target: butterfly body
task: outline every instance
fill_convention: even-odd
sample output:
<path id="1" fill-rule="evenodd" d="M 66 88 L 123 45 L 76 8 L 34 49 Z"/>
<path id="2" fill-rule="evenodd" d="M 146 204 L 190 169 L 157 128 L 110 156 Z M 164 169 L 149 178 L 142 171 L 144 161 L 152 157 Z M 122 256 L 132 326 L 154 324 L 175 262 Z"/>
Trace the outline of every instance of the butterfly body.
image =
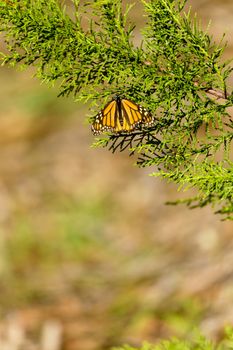
<path id="1" fill-rule="evenodd" d="M 150 126 L 154 124 L 154 119 L 150 113 L 146 109 L 140 105 L 136 104 L 130 100 L 117 96 L 105 106 L 104 109 L 97 114 L 94 121 L 92 125 L 92 130 L 94 134 L 98 134 L 102 132 L 127 133 L 131 132 L 139 125 Z"/>

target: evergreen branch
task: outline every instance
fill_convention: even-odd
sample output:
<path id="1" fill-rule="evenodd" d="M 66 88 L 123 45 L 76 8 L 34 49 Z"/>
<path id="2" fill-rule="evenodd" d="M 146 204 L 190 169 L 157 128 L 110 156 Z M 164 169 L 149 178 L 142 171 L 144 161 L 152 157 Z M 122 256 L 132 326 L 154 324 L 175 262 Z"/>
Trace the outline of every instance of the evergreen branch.
<path id="1" fill-rule="evenodd" d="M 233 163 L 229 162 L 224 163 L 217 163 L 207 161 L 197 164 L 191 165 L 186 169 L 177 174 L 172 174 L 164 171 L 160 172 L 159 175 L 170 181 L 174 181 L 180 185 L 180 190 L 183 186 L 187 190 L 191 188 L 194 188 L 198 190 L 197 196 L 187 199 L 174 202 L 169 202 L 168 204 L 184 203 L 188 204 L 191 208 L 202 207 L 208 204 L 217 205 L 219 208 L 217 212 L 228 214 L 228 219 L 233 219 L 232 211 L 233 209 L 233 181 L 232 183 L 233 175 Z M 159 173 L 152 173 L 153 176 L 158 176 Z"/>
<path id="2" fill-rule="evenodd" d="M 74 18 L 69 16 L 65 9 L 58 0 L 23 0 L 11 2 L 0 0 L 0 30 L 4 35 L 8 50 L 7 54 L 2 54 L 2 64 L 34 66 L 38 77 L 48 83 L 60 82 L 60 95 L 72 95 L 77 100 L 90 101 L 95 106 L 94 113 L 100 110 L 113 95 L 119 95 L 133 100 L 149 110 L 155 118 L 155 124 L 149 128 L 139 127 L 130 134 L 111 134 L 99 139 L 96 144 L 107 147 L 113 152 L 128 150 L 129 154 L 138 155 L 138 166 L 155 166 L 162 177 L 174 182 L 186 189 L 195 188 L 199 191 L 194 205 L 202 206 L 208 204 L 219 206 L 218 212 L 230 217 L 233 210 L 231 193 L 233 181 L 230 159 L 233 134 L 233 122 L 228 110 L 233 104 L 233 95 L 226 83 L 232 69 L 228 63 L 220 60 L 224 48 L 212 42 L 210 36 L 200 28 L 195 17 L 192 21 L 190 12 L 184 13 L 185 0 L 158 0 L 142 1 L 147 15 L 147 24 L 143 31 L 145 40 L 141 47 L 135 47 L 131 41 L 134 25 L 128 19 L 130 7 L 123 11 L 121 0 L 97 0 L 81 6 L 79 0 L 73 0 Z M 82 16 L 85 12 L 89 19 L 89 26 L 82 25 Z M 187 199 L 186 203 L 190 205 L 194 201 Z"/>

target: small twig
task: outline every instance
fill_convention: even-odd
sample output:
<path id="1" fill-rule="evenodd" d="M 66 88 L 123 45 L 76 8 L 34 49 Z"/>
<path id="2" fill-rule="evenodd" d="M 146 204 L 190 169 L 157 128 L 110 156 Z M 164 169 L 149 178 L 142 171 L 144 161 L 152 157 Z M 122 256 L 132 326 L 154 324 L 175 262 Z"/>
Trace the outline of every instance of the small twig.
<path id="1" fill-rule="evenodd" d="M 215 88 L 208 88 L 204 89 L 205 92 L 217 98 L 218 99 L 223 99 L 227 100 L 229 96 L 229 93 L 228 95 L 227 91 L 225 86 L 224 91 L 213 89 Z M 194 82 L 194 84 L 196 87 L 200 87 L 198 83 L 199 82 Z"/>
<path id="2" fill-rule="evenodd" d="M 218 99 L 223 99 L 227 100 L 228 96 L 229 98 L 229 93 L 228 95 L 227 91 L 220 91 L 210 88 L 211 89 L 206 89 L 205 92 L 214 96 Z"/>

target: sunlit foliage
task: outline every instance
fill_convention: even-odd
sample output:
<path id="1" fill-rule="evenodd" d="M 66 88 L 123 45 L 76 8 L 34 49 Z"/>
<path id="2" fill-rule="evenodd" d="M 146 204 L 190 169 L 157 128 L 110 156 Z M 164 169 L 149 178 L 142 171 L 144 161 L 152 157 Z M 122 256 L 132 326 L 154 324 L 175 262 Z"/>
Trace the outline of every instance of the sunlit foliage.
<path id="1" fill-rule="evenodd" d="M 232 106 L 233 96 L 226 83 L 232 69 L 221 58 L 223 47 L 214 43 L 208 34 L 201 29 L 196 18 L 192 19 L 190 12 L 184 13 L 185 0 L 159 0 L 143 1 L 147 22 L 143 31 L 144 39 L 143 43 L 139 48 L 133 44 L 132 37 L 134 26 L 128 19 L 130 7 L 124 9 L 120 0 L 98 0 L 80 5 L 78 0 L 73 0 L 73 15 L 70 16 L 60 2 L 55 0 L 40 0 L 5 1 L 0 0 L 1 31 L 5 32 L 8 53 L 2 55 L 2 63 L 14 65 L 19 63 L 24 67 L 35 65 L 38 78 L 49 83 L 60 82 L 60 96 L 73 96 L 76 100 L 91 101 L 97 113 L 114 94 L 129 98 L 150 110 L 157 120 L 151 128 L 143 128 L 129 135 L 107 135 L 96 143 L 110 147 L 113 151 L 129 149 L 130 154 L 134 153 L 138 154 L 138 166 L 153 166 L 157 169 L 153 174 L 174 182 L 182 189 L 195 188 L 196 196 L 181 201 L 192 207 L 200 207 L 210 204 L 227 218 L 232 218 L 233 208 L 233 169 L 230 155 L 233 133 L 233 123 L 227 109 Z"/>

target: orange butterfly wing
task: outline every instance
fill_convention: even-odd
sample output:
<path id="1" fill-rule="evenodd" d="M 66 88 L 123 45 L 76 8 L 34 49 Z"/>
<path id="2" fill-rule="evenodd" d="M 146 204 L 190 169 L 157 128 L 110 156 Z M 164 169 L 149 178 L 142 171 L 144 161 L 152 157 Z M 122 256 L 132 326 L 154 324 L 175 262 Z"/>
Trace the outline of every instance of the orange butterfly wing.
<path id="1" fill-rule="evenodd" d="M 154 124 L 154 119 L 150 113 L 143 107 L 127 99 L 121 99 L 117 97 L 106 105 L 102 111 L 98 113 L 92 125 L 92 130 L 94 134 L 98 134 L 102 132 L 111 132 L 120 133 L 124 132 L 129 133 L 133 131 L 140 124 L 146 126 L 150 126 Z"/>

